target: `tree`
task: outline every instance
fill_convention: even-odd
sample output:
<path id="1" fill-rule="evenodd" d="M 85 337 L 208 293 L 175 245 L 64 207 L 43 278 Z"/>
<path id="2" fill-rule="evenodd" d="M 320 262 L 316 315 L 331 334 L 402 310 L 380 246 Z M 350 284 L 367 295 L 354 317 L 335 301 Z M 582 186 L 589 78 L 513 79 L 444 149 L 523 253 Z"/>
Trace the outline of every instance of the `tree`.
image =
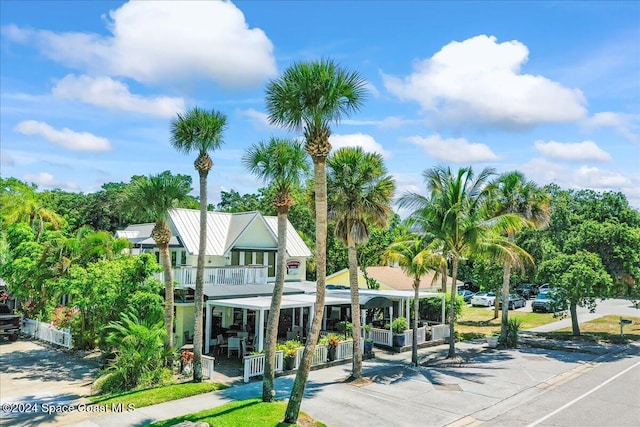
<path id="1" fill-rule="evenodd" d="M 495 216 L 506 214 L 518 214 L 534 227 L 539 229 L 547 226 L 549 221 L 549 195 L 538 188 L 534 182 L 526 180 L 523 174 L 517 170 L 499 176 L 492 184 L 490 206 L 491 214 Z M 502 301 L 501 333 L 500 337 L 501 343 L 506 341 L 508 326 L 508 305 L 512 264 L 511 259 L 507 257 L 504 262 L 503 279 L 501 291 Z M 507 226 L 507 238 L 510 243 L 514 243 L 517 227 Z M 496 318 L 500 299 L 496 298 L 495 316 Z"/>
<path id="2" fill-rule="evenodd" d="M 414 300 L 414 312 L 412 326 L 413 330 L 412 349 L 412 362 L 414 366 L 418 366 L 417 338 L 417 333 L 419 313 L 419 290 L 421 283 L 421 278 L 430 271 L 435 271 L 434 279 L 436 279 L 439 273 L 446 264 L 446 259 L 442 254 L 440 243 L 431 236 L 425 235 L 420 237 L 414 236 L 396 242 L 389 246 L 387 253 L 388 259 L 398 262 L 398 264 L 407 275 L 413 278 Z"/>
<path id="3" fill-rule="evenodd" d="M 200 230 L 199 249 L 197 261 L 196 284 L 194 299 L 195 318 L 194 323 L 194 381 L 202 382 L 202 369 L 203 303 L 204 269 L 206 247 L 207 213 L 207 177 L 213 165 L 209 152 L 219 149 L 223 142 L 222 135 L 227 126 L 226 116 L 220 112 L 213 110 L 209 112 L 196 107 L 184 114 L 178 114 L 177 118 L 171 122 L 171 145 L 181 153 L 188 154 L 194 151 L 199 154 L 193 165 L 199 174 L 200 216 Z"/>
<path id="4" fill-rule="evenodd" d="M 572 254 L 559 254 L 553 258 L 540 263 L 537 276 L 540 281 L 552 284 L 553 288 L 552 298 L 555 310 L 559 310 L 569 308 L 572 322 L 572 333 L 576 336 L 580 335 L 579 323 L 577 316 L 577 306 L 587 307 L 592 313 L 596 309 L 596 298 L 604 299 L 609 296 L 610 290 L 613 283 L 611 278 L 605 269 L 599 257 L 595 254 L 582 251 Z"/>
<path id="5" fill-rule="evenodd" d="M 377 153 L 366 153 L 359 147 L 347 147 L 337 150 L 327 160 L 328 173 L 328 219 L 335 221 L 335 235 L 347 246 L 348 256 L 349 279 L 351 291 L 351 319 L 353 326 L 353 360 L 352 379 L 362 378 L 362 351 L 360 343 L 361 329 L 358 275 L 358 245 L 366 244 L 370 235 L 370 225 L 384 227 L 392 213 L 391 204 L 395 187 L 394 180 L 388 174 L 381 155 Z"/>
<path id="6" fill-rule="evenodd" d="M 272 202 L 277 212 L 278 224 L 278 239 L 276 277 L 268 318 L 266 336 L 265 362 L 263 380 L 263 391 L 262 400 L 270 403 L 273 399 L 272 393 L 275 374 L 275 362 L 278 327 L 281 301 L 284 288 L 284 280 L 286 264 L 286 243 L 288 214 L 290 207 L 295 203 L 291 194 L 292 187 L 300 184 L 304 175 L 309 172 L 309 165 L 301 143 L 282 139 L 273 138 L 267 143 L 261 142 L 248 148 L 242 160 L 246 168 L 264 182 L 272 182 L 275 189 L 275 196 Z"/>
<path id="7" fill-rule="evenodd" d="M 316 251 L 317 287 L 315 313 L 310 336 L 307 341 L 300 366 L 297 373 L 285 414 L 285 422 L 296 423 L 320 329 L 325 299 L 327 220 L 326 160 L 331 150 L 329 139 L 331 132 L 330 125 L 355 112 L 362 106 L 366 93 L 366 82 L 357 72 L 350 72 L 327 58 L 316 61 L 295 63 L 286 69 L 280 77 L 268 83 L 266 91 L 266 106 L 270 123 L 296 131 L 302 130 L 305 138 L 305 150 L 312 158 L 314 166 L 316 230 Z"/>
<path id="8" fill-rule="evenodd" d="M 151 235 L 158 247 L 164 271 L 165 293 L 165 311 L 166 345 L 169 350 L 174 346 L 173 334 L 174 298 L 173 270 L 170 257 L 169 246 L 172 234 L 168 224 L 169 211 L 176 206 L 178 202 L 186 199 L 188 194 L 191 190 L 190 180 L 186 180 L 180 176 L 173 176 L 169 171 L 147 177 L 139 177 L 132 182 L 128 194 L 128 205 L 134 213 L 150 216 L 155 222 Z"/>
<path id="9" fill-rule="evenodd" d="M 448 359 L 456 357 L 455 346 L 455 302 L 457 294 L 456 284 L 459 262 L 471 254 L 479 255 L 483 254 L 510 257 L 514 263 L 522 256 L 529 256 L 514 244 L 499 234 L 511 227 L 521 228 L 524 223 L 520 216 L 508 214 L 492 218 L 488 215 L 486 203 L 490 194 L 487 186 L 489 178 L 496 173 L 492 168 L 484 168 L 476 178 L 471 167 L 460 168 L 454 175 L 449 167 L 438 166 L 423 172 L 428 196 L 415 193 L 406 193 L 399 201 L 400 207 L 414 209 L 407 219 L 409 224 L 426 234 L 430 234 L 441 243 L 444 256 L 452 262 L 452 281 L 450 289 L 450 333 Z"/>

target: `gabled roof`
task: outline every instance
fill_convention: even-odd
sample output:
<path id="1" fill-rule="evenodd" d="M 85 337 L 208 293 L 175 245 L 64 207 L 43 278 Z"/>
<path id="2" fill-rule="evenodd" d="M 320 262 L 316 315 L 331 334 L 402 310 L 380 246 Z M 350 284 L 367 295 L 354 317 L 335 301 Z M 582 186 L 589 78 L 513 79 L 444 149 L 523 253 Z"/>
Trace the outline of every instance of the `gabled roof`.
<path id="1" fill-rule="evenodd" d="M 264 216 L 258 212 L 233 213 L 215 212 L 207 212 L 207 227 L 206 256 L 225 256 L 233 247 L 235 242 L 245 233 L 249 226 L 257 222 L 262 223 L 274 240 L 274 249 L 277 244 L 277 217 Z M 169 212 L 170 220 L 177 234 L 190 254 L 197 254 L 199 246 L 200 210 L 184 209 L 173 209 Z M 287 222 L 287 254 L 291 257 L 309 257 L 313 255 L 290 222 Z"/>
<path id="2" fill-rule="evenodd" d="M 367 275 L 377 281 L 385 288 L 397 290 L 413 290 L 413 278 L 407 275 L 400 267 L 382 266 L 374 266 L 372 267 L 367 267 Z M 433 280 L 435 272 L 431 271 L 421 278 L 420 289 L 425 289 L 440 288 L 441 284 L 441 280 L 440 276 L 436 281 Z M 344 272 L 346 268 L 327 277 L 327 280 Z M 451 284 L 451 277 L 447 275 L 447 283 Z M 362 271 L 359 269 L 359 275 L 362 276 Z M 348 282 L 343 285 L 349 285 Z M 459 281 L 457 283 L 463 283 Z"/>
<path id="3" fill-rule="evenodd" d="M 117 238 L 126 238 L 135 246 L 157 246 L 151 235 L 152 231 L 155 225 L 154 223 L 146 223 L 144 224 L 136 224 L 130 225 L 123 230 L 116 231 L 115 236 Z M 169 246 L 181 246 L 179 239 L 174 235 L 172 235 Z"/>

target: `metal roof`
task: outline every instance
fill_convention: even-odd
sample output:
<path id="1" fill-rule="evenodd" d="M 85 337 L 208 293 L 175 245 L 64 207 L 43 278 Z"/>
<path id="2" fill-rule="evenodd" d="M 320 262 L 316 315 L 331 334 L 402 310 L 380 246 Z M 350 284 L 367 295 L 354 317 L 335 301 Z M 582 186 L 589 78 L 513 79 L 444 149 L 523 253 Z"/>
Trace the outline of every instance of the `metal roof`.
<path id="1" fill-rule="evenodd" d="M 243 308 L 251 310 L 269 310 L 271 302 L 271 297 L 262 296 L 258 297 L 236 298 L 231 299 L 217 300 L 214 301 L 210 300 L 206 303 L 213 306 L 222 307 Z M 286 309 L 304 307 L 313 307 L 315 304 L 315 296 L 311 295 L 283 295 L 281 302 L 281 309 Z M 349 300 L 345 298 L 330 297 L 326 297 L 325 306 L 349 304 Z"/>
<path id="2" fill-rule="evenodd" d="M 263 220 L 277 245 L 277 217 L 263 216 L 258 212 L 235 213 L 213 212 L 207 212 L 207 227 L 206 256 L 224 256 L 232 249 L 233 245 L 254 220 Z M 173 209 L 169 212 L 171 222 L 187 251 L 193 255 L 197 254 L 199 246 L 200 211 L 189 209 Z M 309 257 L 313 255 L 290 222 L 287 221 L 287 254 L 291 257 Z"/>
<path id="3" fill-rule="evenodd" d="M 123 230 L 119 230 L 115 232 L 115 238 L 126 238 L 135 246 L 157 246 L 151 235 L 153 229 L 156 223 L 145 223 L 143 224 L 133 224 L 128 226 Z M 180 240 L 174 235 L 172 235 L 169 245 L 172 246 L 181 246 Z"/>
<path id="4" fill-rule="evenodd" d="M 205 284 L 203 288 L 203 292 L 207 299 L 211 300 L 248 297 L 253 297 L 266 296 L 270 299 L 273 292 L 274 284 L 256 285 L 221 285 Z M 296 294 L 304 294 L 303 290 L 292 287 L 285 287 L 283 292 L 285 295 Z M 193 286 L 189 286 L 191 289 L 196 288 Z"/>

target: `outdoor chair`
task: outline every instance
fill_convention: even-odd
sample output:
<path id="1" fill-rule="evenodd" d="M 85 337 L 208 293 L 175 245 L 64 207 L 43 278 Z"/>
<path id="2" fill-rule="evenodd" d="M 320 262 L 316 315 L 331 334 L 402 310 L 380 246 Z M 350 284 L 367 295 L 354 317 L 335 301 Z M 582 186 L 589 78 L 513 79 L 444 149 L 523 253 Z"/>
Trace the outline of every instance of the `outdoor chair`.
<path id="1" fill-rule="evenodd" d="M 241 349 L 240 346 L 241 339 L 236 337 L 232 337 L 228 339 L 227 349 L 227 353 L 229 358 L 230 358 L 233 351 L 237 351 L 238 355 L 239 358 Z"/>
<path id="2" fill-rule="evenodd" d="M 190 333 L 187 329 L 187 331 L 184 331 L 184 344 L 193 344 L 193 336 L 190 337 Z"/>
<path id="3" fill-rule="evenodd" d="M 222 334 L 218 334 L 217 339 L 217 352 L 220 353 L 224 349 L 228 348 L 228 344 L 226 343 Z"/>

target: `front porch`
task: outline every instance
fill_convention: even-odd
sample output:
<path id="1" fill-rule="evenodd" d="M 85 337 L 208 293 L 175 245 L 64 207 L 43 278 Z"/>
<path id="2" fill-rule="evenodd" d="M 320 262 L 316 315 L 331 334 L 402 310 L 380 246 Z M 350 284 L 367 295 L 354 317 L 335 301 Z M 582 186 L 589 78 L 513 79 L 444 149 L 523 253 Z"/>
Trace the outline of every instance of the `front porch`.
<path id="1" fill-rule="evenodd" d="M 214 267 L 206 267 L 204 270 L 204 285 L 262 285 L 267 283 L 268 275 L 267 276 L 268 266 L 257 265 L 255 266 L 236 266 Z M 173 267 L 173 280 L 178 289 L 184 288 L 190 286 L 195 286 L 197 268 L 191 266 Z M 154 277 L 164 281 L 164 272 L 154 273 Z"/>

